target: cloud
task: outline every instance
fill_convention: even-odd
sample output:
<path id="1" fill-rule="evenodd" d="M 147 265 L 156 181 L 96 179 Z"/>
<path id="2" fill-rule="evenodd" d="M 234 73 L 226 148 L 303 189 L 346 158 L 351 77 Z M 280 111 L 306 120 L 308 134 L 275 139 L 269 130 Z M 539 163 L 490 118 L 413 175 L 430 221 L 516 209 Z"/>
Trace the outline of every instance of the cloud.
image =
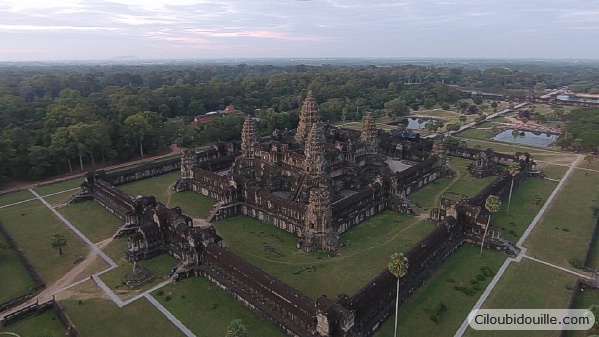
<path id="1" fill-rule="evenodd" d="M 61 25 L 53 26 L 29 25 L 12 25 L 0 24 L 0 31 L 61 31 L 65 30 L 86 31 L 96 31 L 101 30 L 114 31 L 118 30 L 117 28 L 105 27 L 79 26 L 59 26 Z"/>

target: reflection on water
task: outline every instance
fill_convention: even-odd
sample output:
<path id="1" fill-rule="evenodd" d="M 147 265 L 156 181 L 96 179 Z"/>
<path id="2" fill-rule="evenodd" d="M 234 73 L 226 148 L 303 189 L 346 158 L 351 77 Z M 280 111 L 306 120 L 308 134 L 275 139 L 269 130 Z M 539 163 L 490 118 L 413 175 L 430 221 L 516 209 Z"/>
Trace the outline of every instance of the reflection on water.
<path id="1" fill-rule="evenodd" d="M 560 137 L 558 135 L 543 133 L 536 134 L 528 131 L 524 131 L 515 139 L 515 143 L 525 145 L 535 146 L 542 147 L 547 147 L 556 141 Z M 514 142 L 514 138 L 512 134 L 513 129 L 508 129 L 490 139 L 493 140 L 512 143 Z"/>
<path id="2" fill-rule="evenodd" d="M 410 129 L 425 129 L 426 127 L 426 123 L 427 123 L 432 120 L 430 119 L 421 119 L 422 124 L 418 122 L 418 118 L 408 118 L 408 123 L 407 128 Z"/>

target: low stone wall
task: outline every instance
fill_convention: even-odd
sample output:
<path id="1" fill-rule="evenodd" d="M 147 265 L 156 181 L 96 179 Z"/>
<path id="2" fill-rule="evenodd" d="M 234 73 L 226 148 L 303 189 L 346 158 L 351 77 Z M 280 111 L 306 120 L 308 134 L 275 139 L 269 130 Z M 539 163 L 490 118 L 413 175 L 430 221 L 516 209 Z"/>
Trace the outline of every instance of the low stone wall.
<path id="1" fill-rule="evenodd" d="M 54 299 L 41 303 L 34 303 L 15 312 L 8 315 L 0 322 L 0 326 L 5 327 L 31 316 L 38 316 L 47 311 L 53 309 L 59 321 L 70 337 L 82 337 L 71 321 L 66 315 L 58 303 Z"/>
<path id="2" fill-rule="evenodd" d="M 595 251 L 595 247 L 596 247 L 599 234 L 599 217 L 598 217 L 590 240 L 588 246 L 586 254 L 582 264 L 583 267 L 591 269 L 591 265 L 590 267 L 589 264 L 592 258 Z"/>
<path id="3" fill-rule="evenodd" d="M 0 312 L 4 311 L 17 306 L 34 297 L 41 289 L 45 288 L 45 283 L 33 266 L 14 240 L 9 234 L 0 222 L 0 234 L 4 237 L 10 248 L 16 252 L 19 260 L 35 284 L 33 288 L 29 290 L 27 294 L 22 295 L 0 304 Z"/>

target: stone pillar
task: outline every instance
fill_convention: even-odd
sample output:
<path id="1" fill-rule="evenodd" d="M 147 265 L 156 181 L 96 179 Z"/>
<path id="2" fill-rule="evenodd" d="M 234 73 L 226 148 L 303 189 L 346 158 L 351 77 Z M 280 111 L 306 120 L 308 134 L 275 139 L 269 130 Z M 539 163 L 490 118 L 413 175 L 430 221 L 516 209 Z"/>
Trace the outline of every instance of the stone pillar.
<path id="1" fill-rule="evenodd" d="M 432 154 L 437 156 L 437 161 L 435 165 L 435 166 L 440 167 L 445 167 L 447 164 L 447 144 L 442 140 L 437 139 L 433 141 L 433 143 Z"/>

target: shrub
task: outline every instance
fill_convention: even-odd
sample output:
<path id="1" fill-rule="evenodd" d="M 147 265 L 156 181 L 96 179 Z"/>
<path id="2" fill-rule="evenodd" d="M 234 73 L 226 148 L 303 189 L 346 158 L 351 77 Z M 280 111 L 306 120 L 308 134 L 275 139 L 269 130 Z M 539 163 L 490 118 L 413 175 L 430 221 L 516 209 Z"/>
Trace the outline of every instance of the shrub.
<path id="1" fill-rule="evenodd" d="M 567 232 L 569 232 L 569 229 L 565 228 L 562 228 L 562 231 Z"/>
<path id="2" fill-rule="evenodd" d="M 478 283 L 478 280 L 473 278 L 470 280 L 470 283 L 474 285 Z"/>
<path id="3" fill-rule="evenodd" d="M 429 319 L 434 322 L 437 323 L 439 322 L 440 318 L 440 317 L 447 309 L 446 305 L 442 302 L 440 303 L 432 309 L 429 315 Z"/>
<path id="4" fill-rule="evenodd" d="M 484 271 L 483 270 L 483 274 L 485 277 L 489 277 L 489 278 L 494 276 L 495 274 L 492 270 L 488 269 Z"/>
<path id="5" fill-rule="evenodd" d="M 170 295 L 167 295 L 164 300 L 167 302 L 171 300 L 172 299 Z"/>
<path id="6" fill-rule="evenodd" d="M 577 259 L 569 259 L 568 262 L 574 267 L 578 269 L 582 269 L 583 265 L 582 266 L 582 261 Z"/>
<path id="7" fill-rule="evenodd" d="M 478 274 L 477 276 L 476 274 L 476 278 L 480 281 L 482 281 L 486 280 L 486 277 L 484 275 L 480 274 Z"/>
<path id="8" fill-rule="evenodd" d="M 450 283 L 454 283 L 457 281 L 455 279 L 451 278 L 450 278 L 446 280 L 446 282 Z"/>
<path id="9" fill-rule="evenodd" d="M 164 291 L 160 290 L 156 293 L 157 296 L 161 296 L 164 295 Z"/>
<path id="10" fill-rule="evenodd" d="M 210 305 L 210 308 L 214 310 L 217 309 L 218 305 L 217 307 L 217 304 L 213 303 Z"/>

